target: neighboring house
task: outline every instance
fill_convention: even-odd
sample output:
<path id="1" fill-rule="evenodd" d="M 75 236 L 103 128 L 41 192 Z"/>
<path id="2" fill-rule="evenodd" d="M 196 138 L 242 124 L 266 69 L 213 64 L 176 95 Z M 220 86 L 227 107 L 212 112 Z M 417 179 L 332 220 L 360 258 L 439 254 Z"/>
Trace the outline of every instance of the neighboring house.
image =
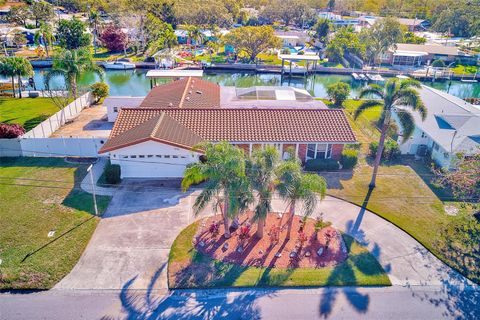
<path id="1" fill-rule="evenodd" d="M 275 33 L 276 36 L 281 39 L 284 48 L 285 47 L 301 47 L 305 46 L 306 43 L 310 41 L 310 37 L 307 33 L 306 31 L 282 31 L 276 30 Z"/>
<path id="2" fill-rule="evenodd" d="M 474 58 L 465 54 L 457 47 L 446 46 L 433 44 L 397 44 L 395 49 L 391 49 L 382 56 L 382 63 L 387 63 L 392 65 L 407 66 L 413 66 L 430 65 L 433 61 L 438 59 L 443 60 L 447 63 L 455 62 L 458 59 L 467 59 Z"/>
<path id="3" fill-rule="evenodd" d="M 455 166 L 453 162 L 457 153 L 463 153 L 467 156 L 479 152 L 480 142 L 480 107 L 468 103 L 461 99 L 435 89 L 423 85 L 420 91 L 420 95 L 428 111 L 427 118 L 423 121 L 418 113 L 413 112 L 413 116 L 415 121 L 415 129 L 411 138 L 406 142 L 400 145 L 401 154 L 410 154 L 422 156 L 428 151 L 431 155 L 432 160 L 440 166 L 446 168 L 451 168 Z M 394 119 L 398 120 L 396 113 Z M 399 143 L 401 143 L 401 137 L 399 137 Z"/>
<path id="4" fill-rule="evenodd" d="M 399 23 L 404 26 L 410 31 L 423 31 L 429 28 L 431 24 L 427 20 L 419 19 L 398 18 Z"/>
<path id="5" fill-rule="evenodd" d="M 193 148 L 202 141 L 220 142 L 224 140 L 243 148 L 248 155 L 254 149 L 269 145 L 275 145 L 285 159 L 289 147 L 294 149 L 302 161 L 318 158 L 339 160 L 344 144 L 355 143 L 356 139 L 343 110 L 329 110 L 321 101 L 313 100 L 307 91 L 291 88 L 274 88 L 256 87 L 236 90 L 229 87 L 222 88 L 216 84 L 196 78 L 186 78 L 164 85 L 155 87 L 138 106 L 120 109 L 109 139 L 98 153 L 108 153 L 112 162 L 121 166 L 122 177 L 180 178 L 187 165 L 198 160 L 202 152 Z M 118 98 L 107 102 L 113 104 Z"/>

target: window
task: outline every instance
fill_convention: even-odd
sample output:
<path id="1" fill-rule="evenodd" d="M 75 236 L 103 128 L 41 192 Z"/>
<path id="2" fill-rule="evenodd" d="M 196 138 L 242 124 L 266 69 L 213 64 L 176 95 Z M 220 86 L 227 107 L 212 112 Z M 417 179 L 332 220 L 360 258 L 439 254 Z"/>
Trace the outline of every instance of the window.
<path id="1" fill-rule="evenodd" d="M 185 159 L 187 157 L 185 156 L 181 156 L 182 159 Z"/>
<path id="2" fill-rule="evenodd" d="M 173 155 L 172 157 L 174 158 L 178 158 L 178 155 Z"/>
<path id="3" fill-rule="evenodd" d="M 162 156 L 160 155 L 156 155 L 157 158 L 162 158 Z"/>
<path id="4" fill-rule="evenodd" d="M 118 113 L 118 107 L 113 107 L 113 111 L 116 113 Z"/>
<path id="5" fill-rule="evenodd" d="M 128 158 L 128 156 L 124 155 L 120 156 L 124 159 Z"/>
<path id="6" fill-rule="evenodd" d="M 152 155 L 147 155 L 147 158 L 152 158 L 154 156 Z"/>
<path id="7" fill-rule="evenodd" d="M 170 155 L 165 155 L 164 158 L 170 158 Z"/>
<path id="8" fill-rule="evenodd" d="M 131 159 L 136 158 L 138 157 L 135 155 L 131 155 L 130 158 L 133 158 Z"/>
<path id="9" fill-rule="evenodd" d="M 318 159 L 322 159 L 326 158 L 327 146 L 326 144 L 317 144 L 316 154 L 315 158 Z"/>
<path id="10" fill-rule="evenodd" d="M 139 158 L 145 158 L 145 155 L 139 155 Z"/>
<path id="11" fill-rule="evenodd" d="M 315 153 L 316 145 L 314 144 L 308 144 L 307 149 L 307 154 L 306 158 L 309 159 L 314 159 L 315 157 Z"/>
<path id="12" fill-rule="evenodd" d="M 438 151 L 439 149 L 439 145 L 437 143 L 433 142 L 433 147 L 435 151 Z"/>

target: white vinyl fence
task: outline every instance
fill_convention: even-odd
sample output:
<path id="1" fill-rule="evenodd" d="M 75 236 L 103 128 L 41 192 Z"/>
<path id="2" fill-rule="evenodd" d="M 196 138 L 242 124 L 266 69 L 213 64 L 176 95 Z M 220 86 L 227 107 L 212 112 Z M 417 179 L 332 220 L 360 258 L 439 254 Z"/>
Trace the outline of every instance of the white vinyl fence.
<path id="1" fill-rule="evenodd" d="M 96 138 L 92 137 L 80 138 L 49 138 L 49 136 L 64 124 L 78 116 L 82 109 L 92 104 L 93 98 L 89 91 L 71 103 L 63 110 L 58 112 L 21 137 L 14 139 L 0 139 L 0 157 L 16 157 L 20 156 L 31 157 L 63 157 L 67 156 L 88 157 L 98 157 L 98 151 L 107 140 L 104 138 Z"/>
<path id="2" fill-rule="evenodd" d="M 63 109 L 59 111 L 38 125 L 33 129 L 23 135 L 23 138 L 47 138 L 67 122 L 70 121 L 79 115 L 83 108 L 90 106 L 93 102 L 93 96 L 89 91 L 72 102 Z"/>

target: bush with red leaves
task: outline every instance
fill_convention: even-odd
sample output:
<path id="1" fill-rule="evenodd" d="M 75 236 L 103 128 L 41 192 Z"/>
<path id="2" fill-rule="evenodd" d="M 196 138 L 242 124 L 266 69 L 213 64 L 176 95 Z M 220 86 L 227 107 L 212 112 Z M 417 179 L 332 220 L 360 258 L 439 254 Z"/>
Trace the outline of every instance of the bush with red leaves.
<path id="1" fill-rule="evenodd" d="M 22 126 L 18 124 L 14 124 L 0 123 L 0 138 L 8 138 L 6 139 L 16 138 L 24 134 L 25 130 Z"/>
<path id="2" fill-rule="evenodd" d="M 106 26 L 100 34 L 99 37 L 100 42 L 110 51 L 119 51 L 124 50 L 125 45 L 126 47 L 127 38 L 126 34 L 119 28 L 111 24 Z"/>

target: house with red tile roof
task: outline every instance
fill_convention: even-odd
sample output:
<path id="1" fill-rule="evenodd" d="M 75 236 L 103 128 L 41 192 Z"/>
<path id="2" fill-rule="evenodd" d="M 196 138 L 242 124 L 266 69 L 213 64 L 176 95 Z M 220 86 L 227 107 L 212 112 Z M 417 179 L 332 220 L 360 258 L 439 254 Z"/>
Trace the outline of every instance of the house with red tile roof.
<path id="1" fill-rule="evenodd" d="M 216 142 L 227 141 L 245 150 L 245 154 L 251 154 L 252 150 L 268 145 L 275 145 L 283 157 L 288 156 L 287 149 L 293 148 L 302 161 L 319 158 L 326 159 L 340 159 L 344 144 L 356 143 L 356 138 L 343 111 L 339 109 L 313 108 L 257 107 L 253 108 L 237 107 L 219 107 L 220 98 L 213 84 L 206 84 L 204 80 L 191 79 L 170 83 L 171 91 L 167 97 L 157 93 L 151 94 L 136 108 L 122 108 L 118 115 L 110 136 L 99 152 L 110 155 L 111 162 L 121 166 L 122 177 L 167 178 L 181 178 L 187 165 L 198 160 L 202 152 L 194 147 L 204 141 Z"/>

